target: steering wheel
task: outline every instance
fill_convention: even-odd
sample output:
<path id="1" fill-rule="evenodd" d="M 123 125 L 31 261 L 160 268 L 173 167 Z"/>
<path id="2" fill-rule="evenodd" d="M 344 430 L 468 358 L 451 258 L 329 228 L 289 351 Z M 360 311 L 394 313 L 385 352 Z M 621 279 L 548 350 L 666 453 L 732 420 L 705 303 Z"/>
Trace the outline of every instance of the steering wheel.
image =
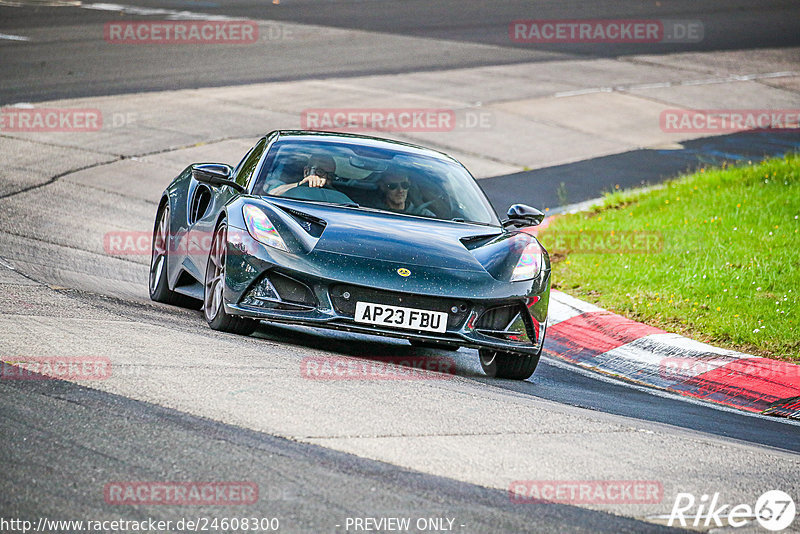
<path id="1" fill-rule="evenodd" d="M 328 188 L 310 187 L 305 184 L 288 189 L 280 197 L 301 200 L 307 200 L 327 202 L 338 204 L 353 204 L 354 202 L 349 196 L 337 190 Z"/>
<path id="2" fill-rule="evenodd" d="M 414 206 L 418 212 L 420 212 L 435 203 L 440 201 L 452 211 L 452 208 L 449 196 L 445 193 L 441 193 L 441 194 L 430 200 L 423 203 L 418 206 Z"/>

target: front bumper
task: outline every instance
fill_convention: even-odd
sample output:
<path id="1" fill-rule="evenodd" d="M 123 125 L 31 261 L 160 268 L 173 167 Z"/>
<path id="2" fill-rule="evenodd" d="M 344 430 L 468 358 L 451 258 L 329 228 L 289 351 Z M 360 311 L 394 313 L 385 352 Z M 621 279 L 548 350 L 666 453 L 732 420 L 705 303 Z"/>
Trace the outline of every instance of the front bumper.
<path id="1" fill-rule="evenodd" d="M 434 282 L 418 286 L 380 288 L 380 266 L 357 273 L 359 261 L 369 266 L 369 261 L 350 258 L 326 258 L 329 269 L 321 269 L 318 264 L 298 260 L 296 256 L 284 258 L 275 257 L 273 252 L 251 242 L 246 248 L 240 243 L 229 243 L 224 298 L 226 312 L 233 315 L 282 323 L 332 329 L 398 338 L 534 355 L 540 353 L 545 335 L 550 288 L 550 270 L 545 270 L 537 279 L 527 282 L 505 283 L 497 281 L 486 274 L 451 272 L 450 276 L 436 272 L 427 276 Z M 448 314 L 447 331 L 440 333 L 355 322 L 354 305 L 359 301 L 443 312 Z M 342 277 L 335 280 L 330 274 Z"/>
<path id="2" fill-rule="evenodd" d="M 549 280 L 543 293 L 524 297 L 498 300 L 474 299 L 459 299 L 405 294 L 360 287 L 370 296 L 364 301 L 395 306 L 400 298 L 405 306 L 427 309 L 433 308 L 417 302 L 436 298 L 440 303 L 438 307 L 456 302 L 448 312 L 447 332 L 440 333 L 360 323 L 330 296 L 344 285 L 337 281 L 309 277 L 302 274 L 271 269 L 267 271 L 243 292 L 235 304 L 226 302 L 226 312 L 232 315 L 267 320 L 271 322 L 317 327 L 398 338 L 497 350 L 526 354 L 536 354 L 540 352 L 545 335 L 549 289 Z M 314 300 L 303 303 L 281 299 L 281 291 L 273 289 L 276 297 L 252 299 L 253 289 L 270 279 L 271 275 L 290 280 L 307 287 Z M 490 317 L 492 313 L 500 318 L 492 322 Z"/>
<path id="3" fill-rule="evenodd" d="M 539 323 L 539 338 L 535 340 L 524 334 L 520 335 L 522 331 L 519 326 L 512 325 L 508 330 L 519 337 L 520 341 L 511 341 L 501 340 L 465 326 L 457 330 L 449 330 L 442 334 L 398 328 L 388 328 L 377 325 L 369 325 L 356 322 L 350 317 L 344 317 L 318 309 L 301 312 L 291 312 L 283 310 L 257 310 L 248 306 L 226 304 L 226 310 L 229 314 L 280 323 L 316 327 L 404 339 L 426 341 L 447 344 L 453 344 L 475 348 L 484 348 L 526 354 L 539 354 L 545 335 L 546 322 Z M 515 322 L 523 320 L 519 318 Z"/>

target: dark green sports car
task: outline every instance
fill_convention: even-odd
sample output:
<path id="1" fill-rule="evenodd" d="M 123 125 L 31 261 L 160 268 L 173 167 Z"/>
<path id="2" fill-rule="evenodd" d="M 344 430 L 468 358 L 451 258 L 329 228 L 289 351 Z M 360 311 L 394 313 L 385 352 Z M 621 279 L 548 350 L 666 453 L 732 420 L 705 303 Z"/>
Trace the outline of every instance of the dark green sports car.
<path id="1" fill-rule="evenodd" d="M 483 369 L 491 376 L 526 380 L 534 372 L 541 353 L 547 319 L 550 285 L 550 262 L 546 252 L 529 230 L 545 217 L 539 210 L 519 204 L 509 208 L 507 220 L 500 220 L 475 180 L 461 164 L 444 154 L 418 146 L 365 136 L 303 131 L 275 131 L 261 138 L 235 168 L 222 164 L 192 164 L 164 190 L 156 215 L 149 282 L 151 299 L 161 302 L 202 305 L 206 320 L 213 329 L 249 335 L 262 320 L 405 338 L 413 344 L 453 349 L 461 346 L 478 348 Z"/>

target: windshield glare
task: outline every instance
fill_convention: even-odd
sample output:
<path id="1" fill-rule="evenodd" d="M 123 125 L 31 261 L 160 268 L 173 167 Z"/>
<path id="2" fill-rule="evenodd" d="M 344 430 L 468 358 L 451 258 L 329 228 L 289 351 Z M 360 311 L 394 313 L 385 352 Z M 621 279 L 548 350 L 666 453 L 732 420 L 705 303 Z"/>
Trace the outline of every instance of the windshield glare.
<path id="1" fill-rule="evenodd" d="M 417 216 L 498 225 L 499 221 L 485 196 L 464 167 L 450 160 L 395 150 L 342 143 L 298 141 L 277 141 L 272 147 L 253 189 L 254 194 L 347 205 Z"/>

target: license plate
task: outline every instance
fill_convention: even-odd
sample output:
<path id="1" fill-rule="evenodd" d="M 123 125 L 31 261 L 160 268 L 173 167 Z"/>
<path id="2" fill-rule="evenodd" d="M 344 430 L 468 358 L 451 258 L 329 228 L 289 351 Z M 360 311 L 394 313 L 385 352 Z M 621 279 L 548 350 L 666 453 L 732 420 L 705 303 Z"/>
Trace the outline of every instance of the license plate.
<path id="1" fill-rule="evenodd" d="M 355 322 L 365 323 L 409 329 L 429 331 L 442 333 L 446 332 L 448 313 L 365 302 L 356 302 Z"/>

